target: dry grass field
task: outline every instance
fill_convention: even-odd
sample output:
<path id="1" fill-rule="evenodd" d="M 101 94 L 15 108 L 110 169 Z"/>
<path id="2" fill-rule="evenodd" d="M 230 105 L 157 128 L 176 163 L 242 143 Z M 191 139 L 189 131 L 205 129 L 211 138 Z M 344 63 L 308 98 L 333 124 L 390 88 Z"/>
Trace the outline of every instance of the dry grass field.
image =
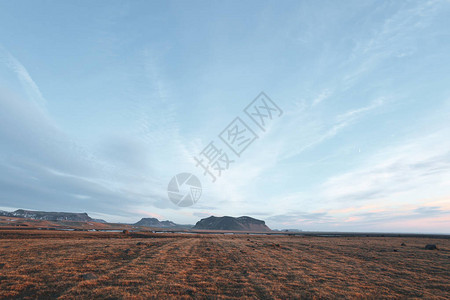
<path id="1" fill-rule="evenodd" d="M 189 234 L 131 234 L 96 232 L 75 232 L 19 230 L 0 230 L 0 298 L 123 299 L 162 298 L 273 298 L 281 299 L 300 298 L 315 299 L 346 298 L 403 298 L 450 299 L 450 243 L 449 239 L 379 237 L 325 237 Z M 425 250 L 424 246 L 429 243 L 436 244 L 440 250 Z"/>

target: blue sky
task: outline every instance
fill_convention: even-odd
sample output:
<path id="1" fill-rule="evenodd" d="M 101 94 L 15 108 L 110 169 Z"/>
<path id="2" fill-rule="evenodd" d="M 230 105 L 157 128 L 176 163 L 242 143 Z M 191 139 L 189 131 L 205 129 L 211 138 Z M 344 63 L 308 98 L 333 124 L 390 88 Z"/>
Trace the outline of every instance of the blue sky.
<path id="1" fill-rule="evenodd" d="M 450 1 L 75 1 L 0 1 L 0 208 L 7 210 L 21 208 L 56 211 L 79 211 L 111 221 L 134 222 L 147 215 L 191 224 L 208 215 L 248 215 L 265 220 L 271 228 L 294 228 L 316 230 L 406 232 L 449 232 L 450 224 Z M 192 159 L 229 124 L 263 90 L 284 112 L 230 167 L 214 184 L 206 177 Z M 193 173 L 202 181 L 203 196 L 193 207 L 179 208 L 167 199 L 167 184 L 174 175 L 183 172 Z"/>

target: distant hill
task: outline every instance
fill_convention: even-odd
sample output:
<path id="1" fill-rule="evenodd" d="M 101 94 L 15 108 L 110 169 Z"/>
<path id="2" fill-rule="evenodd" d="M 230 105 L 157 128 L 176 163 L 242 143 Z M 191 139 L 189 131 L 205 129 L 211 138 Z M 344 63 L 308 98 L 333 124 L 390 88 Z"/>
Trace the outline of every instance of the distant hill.
<path id="1" fill-rule="evenodd" d="M 57 221 L 81 221 L 79 222 L 95 221 L 89 217 L 87 213 L 80 213 L 58 212 L 31 211 L 27 210 L 20 209 L 13 212 L 0 211 L 0 215 L 3 216 L 21 218 L 26 218 L 38 220 Z"/>
<path id="2" fill-rule="evenodd" d="M 56 222 L 59 221 L 84 222 L 93 222 L 107 224 L 112 224 L 100 219 L 93 219 L 86 213 L 57 212 L 32 211 L 28 210 L 20 209 L 13 212 L 9 212 L 0 210 L 0 216 L 29 219 L 35 220 L 50 221 Z M 171 221 L 160 221 L 155 218 L 142 218 L 140 221 L 134 224 L 123 224 L 126 225 L 131 225 L 148 227 L 163 228 L 168 228 L 189 229 L 193 227 L 193 225 L 183 225 L 177 224 Z M 63 224 L 67 224 L 67 222 Z"/>
<path id="3" fill-rule="evenodd" d="M 167 221 L 160 221 L 156 218 L 142 218 L 142 219 L 133 225 L 138 226 L 150 227 L 161 228 L 182 228 L 187 229 L 192 228 L 192 225 L 183 225 L 177 224 L 171 221 L 165 220 Z"/>
<path id="4" fill-rule="evenodd" d="M 271 229 L 265 225 L 264 221 L 245 216 L 236 218 L 228 216 L 222 217 L 217 217 L 211 216 L 211 217 L 203 219 L 197 222 L 195 226 L 177 224 L 168 220 L 164 221 L 160 221 L 156 218 L 143 218 L 135 224 L 122 224 L 125 225 L 172 229 L 187 229 L 218 230 L 266 232 L 271 231 Z M 98 223 L 104 223 L 105 225 L 112 226 L 113 224 L 100 219 L 93 219 L 86 213 L 56 212 L 35 211 L 20 209 L 12 212 L 2 211 L 0 209 L 0 216 L 15 218 L 19 218 L 43 221 L 57 222 L 51 226 L 76 226 L 69 222 L 78 222 L 83 223 L 92 227 L 94 225 L 100 228 Z"/>
<path id="5" fill-rule="evenodd" d="M 178 225 L 171 221 L 160 221 L 156 218 L 142 218 L 141 220 L 134 224 L 134 225 L 139 226 L 151 227 L 166 228 L 174 228 L 178 226 Z"/>
<path id="6" fill-rule="evenodd" d="M 271 231 L 271 229 L 265 225 L 264 221 L 245 216 L 240 217 L 236 218 L 228 216 L 220 217 L 210 216 L 212 217 L 204 218 L 197 222 L 193 229 L 212 230 L 219 230 L 242 231 L 253 231 L 264 232 Z"/>
<path id="7" fill-rule="evenodd" d="M 102 223 L 108 223 L 108 222 L 102 219 L 92 219 L 93 222 Z"/>

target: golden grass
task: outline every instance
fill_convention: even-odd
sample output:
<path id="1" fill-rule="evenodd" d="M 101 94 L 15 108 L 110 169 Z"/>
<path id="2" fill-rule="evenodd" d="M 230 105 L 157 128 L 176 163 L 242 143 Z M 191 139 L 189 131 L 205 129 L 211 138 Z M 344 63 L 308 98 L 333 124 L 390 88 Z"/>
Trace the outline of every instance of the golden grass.
<path id="1" fill-rule="evenodd" d="M 132 234 L 83 232 L 3 231 L 0 235 L 0 298 L 50 298 L 73 299 L 85 298 L 132 299 L 155 298 L 274 298 L 278 299 L 299 298 L 422 298 L 449 299 L 450 241 L 446 239 L 388 237 L 384 238 L 366 237 L 339 238 L 287 236 L 151 234 L 137 236 Z M 440 250 L 434 251 L 423 250 L 426 243 L 437 244 Z M 84 280 L 80 275 L 92 273 L 97 278 Z M 407 246 L 400 246 L 403 241 Z"/>

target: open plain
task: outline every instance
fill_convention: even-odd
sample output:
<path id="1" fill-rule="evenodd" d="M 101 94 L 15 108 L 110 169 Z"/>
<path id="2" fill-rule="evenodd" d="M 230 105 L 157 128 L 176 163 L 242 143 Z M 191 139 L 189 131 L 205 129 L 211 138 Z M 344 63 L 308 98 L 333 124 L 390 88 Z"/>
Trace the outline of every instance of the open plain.
<path id="1" fill-rule="evenodd" d="M 86 298 L 129 299 L 152 298 L 298 298 L 409 298 L 450 299 L 450 240 L 445 238 L 409 237 L 315 237 L 311 236 L 194 234 L 164 233 L 137 233 L 30 230 L 1 230 L 0 235 L 0 298 L 56 298 L 65 299 Z M 425 244 L 437 244 L 438 250 L 425 250 Z"/>

